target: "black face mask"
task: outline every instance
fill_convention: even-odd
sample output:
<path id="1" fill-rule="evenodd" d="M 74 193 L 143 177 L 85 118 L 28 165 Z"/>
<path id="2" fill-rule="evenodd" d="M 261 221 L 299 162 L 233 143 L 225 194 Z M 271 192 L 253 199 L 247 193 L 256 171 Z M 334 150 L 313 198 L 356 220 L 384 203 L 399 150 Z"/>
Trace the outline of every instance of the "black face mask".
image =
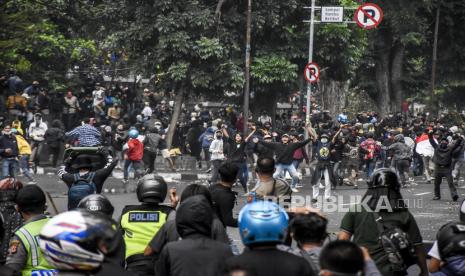
<path id="1" fill-rule="evenodd" d="M 440 146 L 440 148 L 444 149 L 447 148 L 448 144 L 449 143 L 441 143 Z"/>
<path id="2" fill-rule="evenodd" d="M 218 139 L 222 139 L 224 137 L 221 135 L 217 135 L 216 138 Z"/>

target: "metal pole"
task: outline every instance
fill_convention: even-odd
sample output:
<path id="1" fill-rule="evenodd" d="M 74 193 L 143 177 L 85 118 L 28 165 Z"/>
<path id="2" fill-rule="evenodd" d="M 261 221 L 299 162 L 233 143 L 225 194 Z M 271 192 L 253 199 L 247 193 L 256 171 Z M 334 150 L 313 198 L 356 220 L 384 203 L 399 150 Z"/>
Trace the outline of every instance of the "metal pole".
<path id="1" fill-rule="evenodd" d="M 309 45 L 308 60 L 309 64 L 313 59 L 313 48 L 314 28 L 315 8 L 315 0 L 312 0 L 311 7 L 311 17 L 309 31 Z M 307 85 L 307 93 L 306 114 L 306 122 L 309 123 L 311 118 L 311 85 L 309 82 Z M 309 135 L 305 132 L 306 138 Z"/>
<path id="2" fill-rule="evenodd" d="M 434 91 L 435 87 L 436 72 L 437 56 L 438 33 L 438 32 L 440 16 L 440 12 L 441 2 L 439 2 L 438 7 L 436 13 L 436 18 L 434 35 L 433 56 L 432 65 L 431 86 L 431 104 L 433 108 L 434 112 L 440 113 L 439 112 L 439 104 L 435 99 L 435 95 Z"/>
<path id="3" fill-rule="evenodd" d="M 247 135 L 248 129 L 249 105 L 250 87 L 250 70 L 251 58 L 250 54 L 251 48 L 250 43 L 251 45 L 251 22 L 252 4 L 252 0 L 248 0 L 247 19 L 246 40 L 246 44 L 245 67 L 245 80 L 244 101 L 244 105 L 243 116 L 244 120 L 243 124 L 244 128 L 244 137 Z"/>

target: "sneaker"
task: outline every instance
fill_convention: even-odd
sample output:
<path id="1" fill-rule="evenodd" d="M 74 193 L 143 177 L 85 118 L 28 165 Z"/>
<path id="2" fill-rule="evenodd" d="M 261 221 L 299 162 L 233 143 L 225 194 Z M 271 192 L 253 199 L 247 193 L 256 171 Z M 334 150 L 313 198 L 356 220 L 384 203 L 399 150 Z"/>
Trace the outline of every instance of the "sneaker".
<path id="1" fill-rule="evenodd" d="M 38 183 L 35 181 L 30 181 L 25 184 L 29 185 L 35 185 Z"/>
<path id="2" fill-rule="evenodd" d="M 297 188 L 293 187 L 291 187 L 292 192 L 296 193 L 300 192 L 299 191 Z"/>
<path id="3" fill-rule="evenodd" d="M 354 189 L 358 189 L 358 185 L 356 184 L 354 184 Z"/>
<path id="4" fill-rule="evenodd" d="M 433 200 L 440 200 L 441 198 L 436 196 L 431 199 Z"/>
<path id="5" fill-rule="evenodd" d="M 210 168 L 206 170 L 205 173 L 210 173 L 212 169 Z"/>
<path id="6" fill-rule="evenodd" d="M 122 180 L 123 184 L 127 184 L 129 181 L 126 179 L 124 179 Z"/>
<path id="7" fill-rule="evenodd" d="M 322 184 L 320 184 L 319 187 L 320 189 L 324 189 L 326 187 Z"/>
<path id="8" fill-rule="evenodd" d="M 295 188 L 303 188 L 303 185 L 301 184 L 296 184 Z"/>
<path id="9" fill-rule="evenodd" d="M 458 195 L 454 195 L 452 198 L 452 199 L 455 203 L 458 199 L 460 197 Z"/>

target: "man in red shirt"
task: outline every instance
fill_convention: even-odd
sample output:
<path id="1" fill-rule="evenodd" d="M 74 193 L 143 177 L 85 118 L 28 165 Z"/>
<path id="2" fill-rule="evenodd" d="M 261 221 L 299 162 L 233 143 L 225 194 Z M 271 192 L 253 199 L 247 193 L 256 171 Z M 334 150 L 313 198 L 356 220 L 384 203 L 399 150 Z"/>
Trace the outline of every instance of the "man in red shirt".
<path id="1" fill-rule="evenodd" d="M 124 145 L 123 150 L 125 151 L 124 156 L 125 161 L 124 164 L 124 176 L 123 183 L 126 185 L 128 182 L 129 172 L 129 168 L 131 164 L 135 172 L 135 179 L 139 178 L 143 175 L 144 167 L 142 159 L 143 159 L 143 152 L 144 146 L 142 142 L 138 138 L 139 134 L 138 130 L 134 128 L 129 130 L 128 137 L 129 135 L 129 139 L 126 145 Z"/>

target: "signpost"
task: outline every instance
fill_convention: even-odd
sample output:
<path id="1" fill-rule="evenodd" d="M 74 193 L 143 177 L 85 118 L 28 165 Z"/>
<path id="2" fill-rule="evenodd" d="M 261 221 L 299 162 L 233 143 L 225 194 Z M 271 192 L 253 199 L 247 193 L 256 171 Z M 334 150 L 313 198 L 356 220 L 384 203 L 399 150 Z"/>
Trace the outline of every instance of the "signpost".
<path id="1" fill-rule="evenodd" d="M 381 22 L 383 18 L 383 14 L 382 9 L 377 5 L 372 3 L 368 3 L 361 6 L 356 10 L 354 15 L 356 23 L 362 28 L 365 29 L 372 29 L 377 27 Z"/>
<path id="2" fill-rule="evenodd" d="M 306 65 L 304 72 L 304 76 L 307 82 L 310 83 L 315 83 L 318 81 L 320 74 L 320 69 L 318 65 L 316 63 L 312 62 Z"/>
<path id="3" fill-rule="evenodd" d="M 321 14 L 321 22 L 324 23 L 339 23 L 343 22 L 343 16 L 344 8 L 342 7 L 322 7 Z"/>

